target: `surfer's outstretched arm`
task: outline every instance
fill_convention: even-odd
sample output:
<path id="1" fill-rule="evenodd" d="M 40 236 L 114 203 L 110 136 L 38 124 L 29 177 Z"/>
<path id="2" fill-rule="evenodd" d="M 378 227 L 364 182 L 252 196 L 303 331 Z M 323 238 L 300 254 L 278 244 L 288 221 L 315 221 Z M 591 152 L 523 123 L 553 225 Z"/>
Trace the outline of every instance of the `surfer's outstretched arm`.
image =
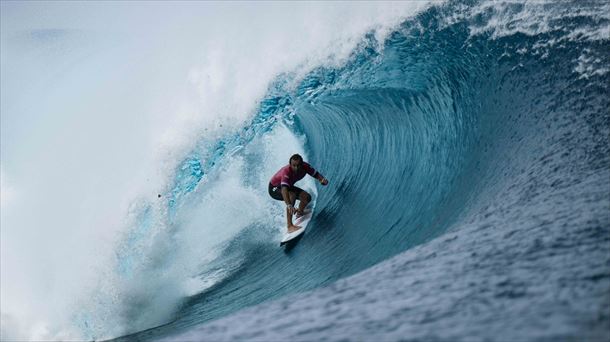
<path id="1" fill-rule="evenodd" d="M 328 180 L 320 174 L 318 172 L 318 177 L 316 177 L 321 184 L 325 186 L 328 184 Z"/>
<path id="2" fill-rule="evenodd" d="M 328 180 L 319 172 L 310 165 L 310 164 L 303 162 L 303 169 L 304 169 L 306 173 L 315 178 L 324 186 L 328 184 Z"/>
<path id="3" fill-rule="evenodd" d="M 326 186 L 328 184 L 328 180 L 320 173 L 316 171 L 315 175 L 314 176 L 322 185 Z"/>

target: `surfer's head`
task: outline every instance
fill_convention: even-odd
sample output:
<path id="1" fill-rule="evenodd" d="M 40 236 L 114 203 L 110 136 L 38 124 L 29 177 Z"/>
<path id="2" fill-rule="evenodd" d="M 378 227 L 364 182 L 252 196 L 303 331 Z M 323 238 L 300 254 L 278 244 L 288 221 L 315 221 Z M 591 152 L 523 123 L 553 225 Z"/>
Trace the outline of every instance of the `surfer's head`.
<path id="1" fill-rule="evenodd" d="M 299 170 L 302 167 L 303 159 L 299 154 L 296 154 L 292 155 L 289 161 L 289 164 L 293 172 L 295 172 Z"/>

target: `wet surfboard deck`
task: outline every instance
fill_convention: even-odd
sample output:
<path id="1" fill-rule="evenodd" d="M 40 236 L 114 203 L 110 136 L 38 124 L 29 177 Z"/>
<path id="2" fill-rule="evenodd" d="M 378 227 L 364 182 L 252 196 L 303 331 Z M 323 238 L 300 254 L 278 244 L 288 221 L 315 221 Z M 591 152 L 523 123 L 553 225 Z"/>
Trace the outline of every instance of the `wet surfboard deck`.
<path id="1" fill-rule="evenodd" d="M 302 216 L 293 220 L 293 224 L 301 227 L 301 228 L 291 233 L 285 233 L 280 243 L 280 247 L 294 240 L 303 234 L 305 230 L 313 215 L 313 211 L 310 209 L 304 209 L 305 214 Z M 284 231 L 287 228 L 283 227 Z"/>

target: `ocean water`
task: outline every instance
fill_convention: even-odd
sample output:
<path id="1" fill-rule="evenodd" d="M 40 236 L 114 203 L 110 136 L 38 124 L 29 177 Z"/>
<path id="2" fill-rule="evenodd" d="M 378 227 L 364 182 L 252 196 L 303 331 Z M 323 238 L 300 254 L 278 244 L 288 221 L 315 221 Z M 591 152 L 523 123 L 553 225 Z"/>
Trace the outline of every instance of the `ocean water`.
<path id="1" fill-rule="evenodd" d="M 250 64 L 228 52 L 231 45 L 222 41 L 175 65 L 191 65 L 197 56 L 207 61 L 197 68 L 186 68 L 196 100 L 179 122 L 167 121 L 162 114 L 153 115 L 148 129 L 135 130 L 143 140 L 169 122 L 172 128 L 150 158 L 138 162 L 161 172 L 142 176 L 154 189 L 104 191 L 110 200 L 118 193 L 123 202 L 111 230 L 95 248 L 103 257 L 78 284 L 77 294 L 61 302 L 63 321 L 46 323 L 40 336 L 76 336 L 87 339 L 146 340 L 383 340 L 489 340 L 496 341 L 569 340 L 604 341 L 610 337 L 610 5 L 604 1 L 525 2 L 450 1 L 441 3 L 363 4 L 322 5 L 318 12 L 300 3 L 298 10 L 310 13 L 312 30 L 297 28 L 306 46 L 297 52 L 274 54 L 284 45 L 264 40 Z M 306 178 L 300 184 L 315 197 L 315 214 L 303 238 L 291 249 L 278 248 L 283 228 L 282 205 L 267 196 L 267 180 L 297 151 L 331 182 L 325 188 Z M 158 95 L 168 75 L 177 94 L 184 89 L 169 68 L 158 72 L 164 77 L 137 98 L 145 104 L 149 94 Z M 23 323 L 3 305 L 3 339 L 10 332 L 32 331 Z M 271 19 L 286 14 L 285 25 L 291 25 L 290 5 L 284 4 L 250 11 L 272 12 Z M 3 189 L 13 175 L 8 147 L 2 159 Z M 174 49 L 159 56 L 138 52 L 136 61 L 172 60 Z M 117 134 L 117 148 L 133 149 L 129 131 Z M 2 242 L 4 251 L 9 217 L 3 203 Z M 189 32 L 175 45 L 190 44 L 197 35 Z M 72 279 L 54 272 L 56 288 Z M 275 24 L 263 23 L 255 35 L 271 31 Z M 3 302 L 7 292 L 4 268 L 13 265 L 3 260 Z M 219 37 L 241 38 L 239 33 L 218 32 Z M 230 27 L 247 27 L 238 15 Z M 96 216 L 84 215 L 79 222 L 96 220 Z M 294 32 L 288 32 L 283 42 L 289 45 Z M 160 34 L 169 40 L 180 31 Z M 330 34 L 345 27 L 349 34 Z"/>

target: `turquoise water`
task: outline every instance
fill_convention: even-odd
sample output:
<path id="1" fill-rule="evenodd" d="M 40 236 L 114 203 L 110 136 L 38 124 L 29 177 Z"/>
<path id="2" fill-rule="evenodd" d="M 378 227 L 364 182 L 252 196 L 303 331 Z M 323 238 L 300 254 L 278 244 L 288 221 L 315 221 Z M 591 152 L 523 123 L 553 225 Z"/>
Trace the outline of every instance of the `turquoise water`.
<path id="1" fill-rule="evenodd" d="M 303 239 L 291 250 L 277 248 L 282 229 L 268 221 L 253 222 L 216 247 L 216 254 L 200 266 L 197 279 L 214 279 L 208 287 L 180 300 L 168 321 L 159 327 L 127 336 L 125 340 L 165 338 L 242 339 L 268 340 L 289 336 L 298 340 L 356 338 L 417 339 L 442 338 L 483 339 L 598 337 L 607 335 L 610 275 L 609 240 L 610 120 L 608 38 L 607 4 L 600 2 L 554 2 L 533 4 L 491 4 L 465 1 L 434 7 L 401 23 L 384 41 L 377 41 L 374 35 L 365 36 L 345 66 L 316 68 L 303 78 L 290 74 L 278 75 L 252 120 L 242 128 L 215 139 L 203 139 L 175 170 L 174 185 L 162 198 L 171 228 L 179 235 L 185 208 L 195 193 L 205 193 L 220 177 L 238 159 L 243 185 L 265 197 L 267 171 L 258 165 L 266 163 L 264 141 L 284 128 L 299 139 L 307 160 L 331 181 L 328 187 L 317 186 L 315 215 Z M 144 207 L 126 245 L 134 244 L 147 233 L 150 211 Z M 411 312 L 400 320 L 380 319 L 389 303 L 402 299 L 409 298 L 397 306 Z M 117 269 L 128 277 L 133 259 L 140 256 L 127 248 L 117 261 Z M 273 325 L 281 318 L 312 319 L 307 330 L 304 323 L 282 330 Z M 370 315 L 349 319 L 326 310 L 328 305 Z M 264 306 L 202 326 L 262 302 Z M 126 321 L 142 314 L 136 305 L 125 314 Z M 178 267 L 169 255 L 157 269 Z M 338 296 L 340 290 L 356 294 L 350 298 Z M 294 294 L 300 307 L 289 308 Z M 493 333 L 484 329 L 487 325 L 498 328 Z M 268 212 L 281 218 L 281 209 Z M 369 268 L 392 257 L 391 261 Z"/>

